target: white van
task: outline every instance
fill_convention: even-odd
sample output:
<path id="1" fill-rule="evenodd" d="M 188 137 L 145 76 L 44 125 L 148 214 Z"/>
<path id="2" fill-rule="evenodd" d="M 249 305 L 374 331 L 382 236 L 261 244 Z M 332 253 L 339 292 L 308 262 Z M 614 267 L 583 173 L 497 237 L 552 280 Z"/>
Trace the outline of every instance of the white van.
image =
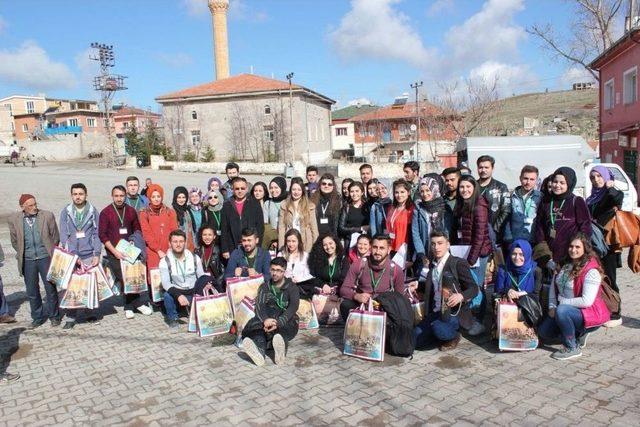
<path id="1" fill-rule="evenodd" d="M 586 180 L 585 178 L 584 186 L 580 195 L 586 198 L 591 192 L 592 186 L 589 178 L 591 169 L 598 165 L 606 167 L 613 175 L 615 184 L 614 187 L 623 192 L 624 196 L 622 210 L 634 212 L 636 214 L 640 214 L 640 209 L 638 206 L 638 194 L 631 180 L 619 164 L 611 163 L 599 163 L 591 162 L 584 167 Z"/>

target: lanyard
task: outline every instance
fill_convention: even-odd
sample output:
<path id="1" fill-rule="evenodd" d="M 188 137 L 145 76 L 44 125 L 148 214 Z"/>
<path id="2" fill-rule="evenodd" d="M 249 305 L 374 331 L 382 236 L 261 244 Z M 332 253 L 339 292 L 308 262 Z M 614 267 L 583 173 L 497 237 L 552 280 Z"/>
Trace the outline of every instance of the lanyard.
<path id="1" fill-rule="evenodd" d="M 220 228 L 220 212 L 211 211 L 217 224 L 218 228 L 219 230 Z"/>
<path id="2" fill-rule="evenodd" d="M 526 279 L 530 273 L 531 271 L 531 267 L 522 278 L 517 282 L 511 274 L 512 273 L 508 272 L 509 277 L 519 292 L 521 290 L 520 286 Z"/>
<path id="3" fill-rule="evenodd" d="M 395 223 L 398 216 L 400 212 L 404 210 L 404 207 L 400 207 L 402 208 L 394 208 L 389 223 L 390 227 L 386 227 L 390 230 L 395 231 Z"/>
<path id="4" fill-rule="evenodd" d="M 126 204 L 123 210 L 123 214 L 121 217 L 120 215 L 117 208 L 116 208 L 115 204 L 112 204 L 113 207 L 116 213 L 121 225 L 121 227 L 124 227 L 124 221 L 126 209 Z"/>
<path id="5" fill-rule="evenodd" d="M 327 201 L 326 204 L 322 204 L 321 202 L 322 218 L 325 218 L 326 216 L 326 210 L 327 210 L 330 203 L 330 202 Z"/>
<path id="6" fill-rule="evenodd" d="M 254 257 L 247 257 L 246 253 L 244 256 L 244 258 L 248 268 L 254 268 L 255 262 L 257 257 L 257 253 Z M 249 261 L 250 258 L 253 262 L 251 264 Z"/>
<path id="7" fill-rule="evenodd" d="M 550 206 L 550 219 L 552 227 L 553 228 L 555 228 L 556 216 L 553 211 L 554 209 L 554 201 L 551 201 Z M 560 212 L 566 200 L 565 198 L 560 205 L 558 212 Z"/>
<path id="8" fill-rule="evenodd" d="M 78 209 L 74 207 L 76 224 L 76 227 L 79 231 L 81 228 L 82 222 L 87 210 L 86 204 L 83 209 L 79 210 Z"/>
<path id="9" fill-rule="evenodd" d="M 138 195 L 135 200 L 135 204 L 132 205 L 137 212 L 138 208 L 140 202 L 140 198 Z M 134 199 L 127 197 L 129 204 L 132 204 Z"/>
<path id="10" fill-rule="evenodd" d="M 334 276 L 337 265 L 337 256 L 336 258 L 332 264 L 328 266 L 329 277 L 330 279 L 330 283 L 333 284 L 333 276 Z"/>
<path id="11" fill-rule="evenodd" d="M 183 284 L 186 280 L 186 255 L 185 257 L 180 264 L 180 262 L 177 258 L 176 261 L 176 266 L 183 280 Z"/>
<path id="12" fill-rule="evenodd" d="M 275 301 L 279 308 L 284 310 L 286 308 L 286 304 L 285 304 L 283 292 L 281 290 L 277 291 L 275 287 L 271 283 L 270 285 L 270 289 L 275 299 Z"/>
<path id="13" fill-rule="evenodd" d="M 386 270 L 386 266 L 382 271 L 378 277 L 378 278 L 376 281 L 373 272 L 373 270 L 369 269 L 369 271 L 372 283 L 373 290 L 376 291 L 377 288 Z"/>
<path id="14" fill-rule="evenodd" d="M 529 213 L 533 205 L 533 201 L 531 191 L 528 195 L 528 197 L 526 196 L 523 197 L 524 203 L 524 213 L 526 218 L 530 217 Z"/>

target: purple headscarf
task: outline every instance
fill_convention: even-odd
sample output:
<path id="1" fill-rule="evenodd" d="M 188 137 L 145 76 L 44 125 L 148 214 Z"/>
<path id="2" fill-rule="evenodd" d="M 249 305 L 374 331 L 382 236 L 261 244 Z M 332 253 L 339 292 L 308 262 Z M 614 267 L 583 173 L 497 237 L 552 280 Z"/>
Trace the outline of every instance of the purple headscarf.
<path id="1" fill-rule="evenodd" d="M 217 177 L 213 177 L 208 180 L 208 181 L 206 189 L 206 192 L 208 192 L 210 188 L 212 182 L 215 181 L 218 183 L 218 187 L 220 191 L 223 187 L 222 181 L 218 178 Z"/>
<path id="2" fill-rule="evenodd" d="M 592 187 L 590 196 L 586 200 L 587 204 L 590 206 L 595 204 L 603 198 L 607 191 L 606 185 L 600 188 Z M 590 179 L 593 172 L 598 172 L 603 178 L 605 183 L 614 179 L 614 178 L 610 170 L 604 166 L 599 165 L 592 168 L 590 174 Z"/>

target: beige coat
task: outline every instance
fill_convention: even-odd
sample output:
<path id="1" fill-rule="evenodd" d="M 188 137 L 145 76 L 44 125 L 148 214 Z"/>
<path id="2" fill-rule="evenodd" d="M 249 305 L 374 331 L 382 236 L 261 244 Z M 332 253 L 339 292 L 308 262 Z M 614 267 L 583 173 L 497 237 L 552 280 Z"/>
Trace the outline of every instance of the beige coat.
<path id="1" fill-rule="evenodd" d="M 59 231 L 54 214 L 45 210 L 39 210 L 37 214 L 37 221 L 39 228 L 42 241 L 49 255 L 52 256 L 53 250 L 59 243 Z M 16 252 L 16 257 L 18 264 L 18 268 L 21 275 L 23 274 L 24 248 L 24 234 L 23 223 L 24 213 L 21 211 L 10 215 L 8 222 L 11 242 L 12 246 Z"/>
<path id="2" fill-rule="evenodd" d="M 309 252 L 318 237 L 318 230 L 316 216 L 316 208 L 314 204 L 309 202 L 308 206 L 309 206 L 307 214 L 302 216 L 301 220 L 300 231 L 305 252 Z M 284 200 L 280 206 L 278 226 L 278 240 L 279 248 L 283 247 L 285 243 L 285 239 L 284 237 L 287 231 L 293 228 L 293 207 L 289 205 L 288 200 Z"/>

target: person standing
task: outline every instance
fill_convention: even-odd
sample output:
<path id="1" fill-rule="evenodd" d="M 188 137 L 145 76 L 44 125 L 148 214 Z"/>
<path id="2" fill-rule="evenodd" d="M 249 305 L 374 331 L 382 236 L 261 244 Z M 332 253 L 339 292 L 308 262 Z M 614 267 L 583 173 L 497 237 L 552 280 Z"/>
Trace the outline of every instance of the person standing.
<path id="1" fill-rule="evenodd" d="M 144 240 L 146 244 L 147 262 L 147 276 L 151 269 L 158 267 L 160 260 L 166 256 L 166 253 L 169 248 L 169 234 L 178 228 L 177 218 L 174 210 L 165 206 L 163 202 L 164 194 L 163 188 L 159 185 L 155 184 L 151 184 L 148 190 L 150 206 L 139 213 L 139 220 Z"/>
<path id="2" fill-rule="evenodd" d="M 479 192 L 488 202 L 491 228 L 492 234 L 492 242 L 497 245 L 503 241 L 504 226 L 511 211 L 510 195 L 507 186 L 503 183 L 493 178 L 492 175 L 495 164 L 495 160 L 492 156 L 484 155 L 478 158 L 477 161 Z"/>
<path id="3" fill-rule="evenodd" d="M 126 189 L 121 184 L 112 188 L 112 203 L 104 208 L 99 215 L 98 231 L 99 237 L 106 250 L 106 264 L 112 272 L 117 283 L 119 283 L 122 290 L 125 318 L 134 319 L 134 309 L 145 315 L 151 315 L 153 311 L 148 305 L 142 304 L 140 294 L 124 294 L 124 283 L 120 261 L 127 258 L 115 248 L 120 240 L 141 244 L 142 234 L 138 214 L 133 207 L 125 203 Z"/>
<path id="4" fill-rule="evenodd" d="M 333 234 L 337 234 L 337 221 L 341 206 L 341 197 L 337 190 L 333 175 L 326 173 L 321 176 L 320 181 L 320 188 L 311 196 L 310 200 L 316 207 L 315 211 L 316 213 L 317 226 L 319 235 Z"/>
<path id="5" fill-rule="evenodd" d="M 185 186 L 179 186 L 174 189 L 172 203 L 172 207 L 176 214 L 178 224 L 178 228 L 184 232 L 186 236 L 187 249 L 191 251 L 195 250 L 196 236 L 196 232 L 194 222 L 195 222 L 188 204 L 189 195 Z"/>
<path id="6" fill-rule="evenodd" d="M 414 204 L 411 195 L 411 184 L 403 179 L 399 179 L 393 183 L 394 195 L 393 205 L 389 207 L 387 214 L 387 222 L 386 226 L 391 242 L 391 250 L 394 254 L 398 251 L 405 245 L 405 260 L 410 260 L 413 249 L 411 229 L 412 219 L 414 212 Z"/>
<path id="7" fill-rule="evenodd" d="M 455 216 L 454 214 L 456 207 L 458 183 L 461 177 L 460 169 L 453 167 L 443 169 L 445 170 L 441 173 L 445 183 L 446 192 L 443 197 L 445 204 L 445 213 L 444 224 L 445 230 L 448 234 L 449 239 L 453 239 L 452 231 L 455 220 Z"/>
<path id="8" fill-rule="evenodd" d="M 148 186 L 152 184 L 152 179 L 150 178 L 146 178 L 145 183 L 145 187 L 142 189 L 140 194 L 143 196 L 147 197 Z"/>
<path id="9" fill-rule="evenodd" d="M 149 206 L 149 199 L 148 201 L 149 193 L 149 185 L 147 188 L 147 196 L 143 196 L 138 194 L 140 186 L 138 177 L 133 176 L 127 177 L 125 185 L 127 190 L 126 203 L 134 208 L 138 212 L 142 211 Z"/>
<path id="10" fill-rule="evenodd" d="M 291 180 L 289 195 L 287 199 L 281 204 L 278 223 L 278 244 L 281 249 L 285 244 L 285 235 L 289 230 L 294 229 L 300 232 L 305 252 L 309 252 L 318 235 L 318 231 L 316 213 L 316 207 L 305 194 L 303 181 L 300 177 L 296 177 Z"/>
<path id="11" fill-rule="evenodd" d="M 214 230 L 217 237 L 216 240 L 216 246 L 220 248 L 221 224 L 222 220 L 221 213 L 223 207 L 224 197 L 219 190 L 210 190 L 208 194 L 206 202 L 203 208 L 203 223 L 202 227 L 208 226 Z"/>
<path id="12" fill-rule="evenodd" d="M 382 178 L 378 180 L 377 186 L 378 192 L 378 199 L 371 205 L 370 214 L 370 234 L 373 236 L 386 233 L 387 227 L 386 221 L 387 219 L 387 211 L 393 202 L 390 194 L 392 190 L 392 184 L 390 180 Z"/>
<path id="13" fill-rule="evenodd" d="M 371 179 L 373 179 L 373 167 L 369 164 L 364 164 L 360 165 L 359 170 L 362 184 L 366 187 Z"/>
<path id="14" fill-rule="evenodd" d="M 358 233 L 363 234 L 369 231 L 370 214 L 363 199 L 364 195 L 364 185 L 360 182 L 352 182 L 349 186 L 349 203 L 344 206 L 340 212 L 338 223 L 338 231 L 339 237 L 343 239 L 345 249 L 351 247 L 351 238 L 354 233 Z"/>
<path id="15" fill-rule="evenodd" d="M 435 231 L 446 232 L 448 241 L 448 234 L 444 229 L 445 202 L 440 195 L 440 189 L 435 179 L 429 177 L 420 179 L 420 193 L 421 199 L 416 203 L 416 207 L 413 214 L 411 228 L 413 245 L 416 255 L 416 259 L 414 267 L 414 271 L 417 276 L 421 274 L 423 267 L 428 264 L 430 257 L 431 234 Z"/>
<path id="16" fill-rule="evenodd" d="M 261 244 L 264 249 L 268 249 L 274 240 L 277 245 L 278 237 L 278 232 L 277 234 L 280 208 L 283 201 L 287 198 L 288 194 L 286 190 L 286 180 L 282 177 L 275 177 L 269 184 L 269 197 L 264 203 L 263 208 L 265 215 L 265 221 L 263 238 Z"/>
<path id="17" fill-rule="evenodd" d="M 77 256 L 79 265 L 94 267 L 99 264 L 102 250 L 102 244 L 98 235 L 99 213 L 87 200 L 87 187 L 81 183 L 76 183 L 71 186 L 71 194 L 72 202 L 63 209 L 60 214 L 60 246 L 69 252 Z M 66 316 L 67 320 L 62 328 L 66 330 L 74 327 L 78 319 L 86 313 L 86 309 L 66 309 Z M 96 317 L 92 315 L 85 320 L 96 322 Z"/>
<path id="18" fill-rule="evenodd" d="M 2 278 L 0 275 L 0 324 L 5 323 L 15 323 L 16 319 L 9 314 L 9 306 L 5 296 L 3 286 Z M 2 267 L 4 263 L 5 256 L 1 244 L 0 246 L 0 267 Z M 0 379 L 1 382 L 1 376 Z"/>
<path id="19" fill-rule="evenodd" d="M 420 185 L 420 164 L 416 161 L 410 161 L 403 164 L 403 169 L 404 177 L 405 181 L 409 183 L 411 188 L 410 194 L 410 198 L 414 201 L 420 200 L 420 193 L 419 189 Z"/>
<path id="20" fill-rule="evenodd" d="M 522 168 L 520 175 L 521 185 L 514 190 L 511 196 L 511 213 L 506 222 L 504 237 L 504 243 L 509 244 L 519 239 L 527 240 L 529 243 L 533 243 L 535 231 L 534 223 L 536 218 L 538 208 L 542 200 L 542 196 L 541 192 L 535 189 L 538 177 L 538 169 L 534 166 L 527 165 Z"/>
<path id="21" fill-rule="evenodd" d="M 261 241 L 264 233 L 264 218 L 262 209 L 256 200 L 247 197 L 248 189 L 248 185 L 246 179 L 242 177 L 235 177 L 232 182 L 233 188 L 233 197 L 229 200 L 225 200 L 222 210 L 221 251 L 224 259 L 229 260 L 231 253 L 240 245 L 242 230 L 246 228 L 251 228 L 256 230 L 258 241 Z"/>
<path id="22" fill-rule="evenodd" d="M 23 275 L 29 300 L 32 320 L 32 328 L 38 327 L 50 319 L 52 327 L 59 326 L 61 322 L 59 308 L 58 295 L 55 285 L 48 282 L 46 278 L 54 248 L 59 243 L 60 237 L 54 214 L 49 211 L 38 209 L 35 197 L 30 194 L 22 194 L 18 202 L 23 211 L 11 215 L 8 222 L 12 246 L 16 252 L 19 272 Z M 46 294 L 46 311 L 43 307 L 39 284 L 39 278 L 43 282 Z"/>
<path id="23" fill-rule="evenodd" d="M 223 184 L 222 192 L 225 197 L 225 200 L 231 200 L 234 194 L 233 189 L 233 183 L 234 179 L 240 176 L 240 169 L 238 164 L 234 162 L 228 162 L 225 167 L 225 172 L 227 176 L 228 180 Z"/>
<path id="24" fill-rule="evenodd" d="M 306 173 L 307 183 L 305 184 L 307 196 L 310 197 L 318 190 L 318 168 L 315 166 L 308 166 L 306 169 Z"/>

